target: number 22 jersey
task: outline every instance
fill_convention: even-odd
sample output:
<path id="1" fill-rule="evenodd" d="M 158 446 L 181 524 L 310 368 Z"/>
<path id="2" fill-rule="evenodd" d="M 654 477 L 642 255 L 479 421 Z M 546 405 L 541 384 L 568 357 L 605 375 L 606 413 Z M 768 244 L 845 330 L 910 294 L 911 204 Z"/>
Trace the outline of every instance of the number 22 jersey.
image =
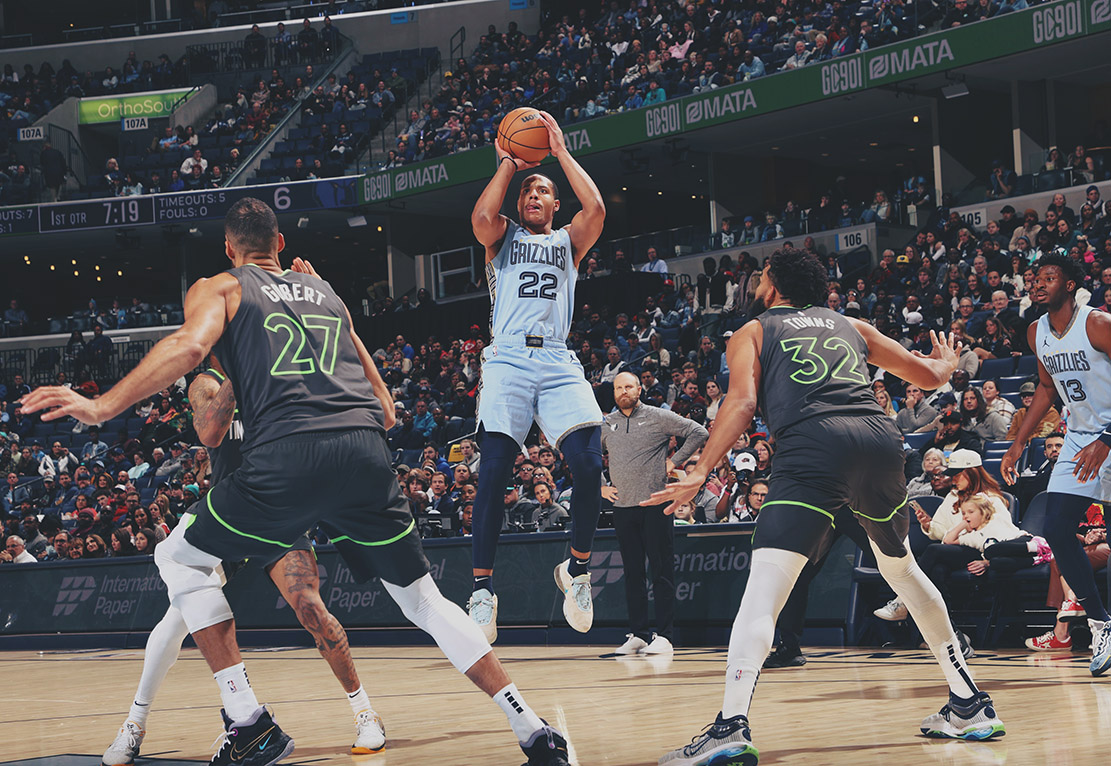
<path id="1" fill-rule="evenodd" d="M 884 415 L 870 387 L 867 366 L 868 347 L 862 336 L 846 317 L 824 307 L 797 308 L 777 305 L 757 317 L 764 331 L 760 356 L 761 372 L 760 399 L 766 422 L 776 438 L 801 422 L 817 416 L 853 415 Z"/>
<path id="2" fill-rule="evenodd" d="M 570 235 L 566 228 L 555 230 L 548 234 L 534 234 L 510 220 L 501 246 L 496 256 L 485 266 L 491 299 L 491 337 L 514 335 L 533 335 L 564 343 L 569 333 L 574 303 L 575 282 L 577 277 Z"/>

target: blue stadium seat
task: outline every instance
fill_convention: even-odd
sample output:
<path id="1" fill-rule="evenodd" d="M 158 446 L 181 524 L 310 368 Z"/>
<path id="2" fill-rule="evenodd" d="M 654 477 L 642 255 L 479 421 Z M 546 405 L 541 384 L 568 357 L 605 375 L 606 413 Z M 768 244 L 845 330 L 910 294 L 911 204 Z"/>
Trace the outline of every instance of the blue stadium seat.
<path id="1" fill-rule="evenodd" d="M 982 379 L 988 379 L 1003 378 L 1012 375 L 1015 365 L 1013 358 L 1006 358 L 1004 359 L 996 359 L 984 360 L 981 365 L 978 377 Z"/>
<path id="2" fill-rule="evenodd" d="M 1037 358 L 1033 355 L 1024 355 L 1019 358 L 1015 372 L 1018 375 L 1028 377 L 1037 373 Z"/>
<path id="3" fill-rule="evenodd" d="M 1003 398 L 1009 402 L 1017 409 L 1022 407 L 1022 403 L 1020 394 L 1016 393 L 1002 393 Z"/>
<path id="4" fill-rule="evenodd" d="M 1021 528 L 1024 532 L 1036 536 L 1041 536 L 1044 532 L 1046 510 L 1047 492 L 1042 492 L 1037 495 L 1031 500 L 1029 505 L 1022 517 Z"/>
<path id="5" fill-rule="evenodd" d="M 985 459 L 983 462 L 983 467 L 986 472 L 994 478 L 1000 485 L 1004 485 L 1002 478 L 1000 467 L 1001 463 L 1001 459 Z"/>
<path id="6" fill-rule="evenodd" d="M 907 445 L 916 450 L 920 449 L 931 441 L 935 437 L 935 432 L 929 432 L 925 433 L 914 433 L 904 434 L 904 440 Z"/>
<path id="7" fill-rule="evenodd" d="M 999 378 L 1000 393 L 1017 393 L 1022 384 L 1027 380 L 1026 376 L 1017 375 L 1013 375 Z M 997 360 L 1000 361 L 1007 361 L 1005 360 Z"/>

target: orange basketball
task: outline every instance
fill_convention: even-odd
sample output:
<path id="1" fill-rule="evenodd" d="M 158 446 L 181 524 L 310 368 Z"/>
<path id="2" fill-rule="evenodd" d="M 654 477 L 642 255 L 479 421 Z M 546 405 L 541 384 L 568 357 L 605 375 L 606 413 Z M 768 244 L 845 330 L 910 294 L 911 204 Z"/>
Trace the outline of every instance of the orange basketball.
<path id="1" fill-rule="evenodd" d="M 550 153 L 548 132 L 538 110 L 530 107 L 520 107 L 509 112 L 500 122 L 496 139 L 500 147 L 514 157 L 529 162 L 539 162 Z"/>

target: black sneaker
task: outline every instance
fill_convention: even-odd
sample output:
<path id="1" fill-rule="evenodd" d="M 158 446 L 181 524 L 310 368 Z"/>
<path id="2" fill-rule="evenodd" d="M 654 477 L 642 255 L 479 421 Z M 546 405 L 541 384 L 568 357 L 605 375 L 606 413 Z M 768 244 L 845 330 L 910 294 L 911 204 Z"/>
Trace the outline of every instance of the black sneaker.
<path id="1" fill-rule="evenodd" d="M 763 664 L 763 669 L 772 669 L 804 666 L 807 661 L 806 657 L 802 655 L 800 651 L 789 649 L 784 646 L 780 646 L 768 656 Z"/>
<path id="2" fill-rule="evenodd" d="M 568 766 L 568 753 L 566 740 L 558 731 L 548 725 L 546 721 L 542 721 L 544 727 L 535 733 L 527 743 L 520 743 L 521 748 L 528 758 L 527 762 L 521 766 Z"/>
<path id="3" fill-rule="evenodd" d="M 294 740 L 281 730 L 268 710 L 264 707 L 259 707 L 251 717 L 243 722 L 232 722 L 222 709 L 221 713 L 225 726 L 225 731 L 221 738 L 220 748 L 210 761 L 210 766 L 271 766 L 291 754 L 294 749 Z"/>
<path id="4" fill-rule="evenodd" d="M 970 659 L 975 656 L 975 652 L 967 635 L 957 630 L 957 636 L 962 654 L 965 660 Z"/>

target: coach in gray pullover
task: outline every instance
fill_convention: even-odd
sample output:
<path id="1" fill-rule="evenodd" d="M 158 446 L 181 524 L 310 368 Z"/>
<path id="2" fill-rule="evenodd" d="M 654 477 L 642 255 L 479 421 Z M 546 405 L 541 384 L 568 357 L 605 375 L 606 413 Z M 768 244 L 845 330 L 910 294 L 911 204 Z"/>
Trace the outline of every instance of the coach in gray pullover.
<path id="1" fill-rule="evenodd" d="M 602 449 L 609 454 L 609 471 L 613 487 L 603 487 L 603 494 L 615 504 L 614 522 L 625 571 L 625 585 L 631 631 L 625 644 L 617 650 L 619 654 L 659 654 L 672 652 L 671 638 L 674 612 L 673 543 L 673 519 L 663 512 L 664 505 L 640 507 L 639 503 L 664 486 L 672 463 L 666 458 L 670 438 L 674 436 L 685 440 L 673 458 L 674 464 L 681 464 L 706 442 L 709 433 L 701 425 L 668 411 L 639 402 L 641 387 L 638 377 L 622 371 L 614 379 L 614 395 L 618 410 L 605 416 L 602 432 Z M 644 563 L 646 556 L 652 571 L 657 630 L 655 634 L 648 630 L 648 602 Z"/>

